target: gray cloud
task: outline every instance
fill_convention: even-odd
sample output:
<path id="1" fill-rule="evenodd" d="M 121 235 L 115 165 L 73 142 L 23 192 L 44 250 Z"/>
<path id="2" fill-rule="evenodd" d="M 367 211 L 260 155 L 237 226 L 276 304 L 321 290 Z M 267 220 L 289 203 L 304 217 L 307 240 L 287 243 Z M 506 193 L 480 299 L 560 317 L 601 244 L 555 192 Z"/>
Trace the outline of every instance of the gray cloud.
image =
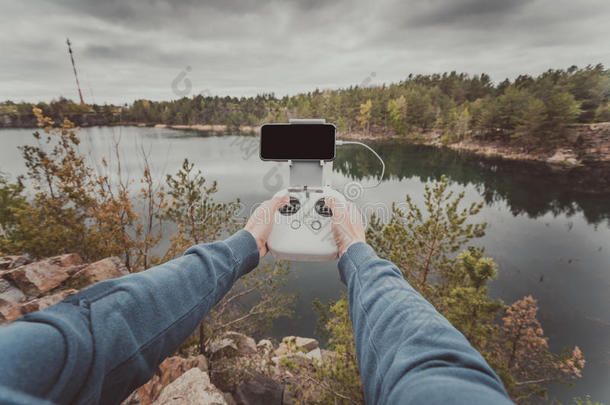
<path id="1" fill-rule="evenodd" d="M 252 95 L 262 92 L 273 92 L 280 95 L 321 88 L 344 87 L 360 83 L 376 71 L 373 83 L 394 82 L 403 79 L 410 73 L 429 73 L 455 70 L 473 73 L 487 72 L 496 81 L 522 73 L 538 74 L 546 69 L 600 63 L 610 65 L 609 38 L 610 4 L 604 0 L 569 2 L 561 0 L 380 0 L 373 2 L 362 0 L 225 0 L 221 1 L 121 0 L 33 0 L 28 2 L 4 2 L 0 16 L 3 42 L 0 63 L 0 99 L 49 100 L 60 95 L 76 98 L 74 82 L 65 44 L 65 36 L 71 37 L 86 101 L 123 103 L 139 98 L 167 99 L 176 98 L 171 89 L 171 81 L 188 66 L 194 94 L 203 91 L 221 95 Z"/>

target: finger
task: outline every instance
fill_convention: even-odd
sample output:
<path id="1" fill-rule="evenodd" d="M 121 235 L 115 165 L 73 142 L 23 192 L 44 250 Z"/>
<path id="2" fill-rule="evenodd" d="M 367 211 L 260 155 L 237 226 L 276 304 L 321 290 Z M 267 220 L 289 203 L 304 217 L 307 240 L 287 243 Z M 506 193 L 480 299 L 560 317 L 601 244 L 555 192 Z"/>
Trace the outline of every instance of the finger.
<path id="1" fill-rule="evenodd" d="M 350 217 L 351 222 L 353 223 L 357 223 L 361 225 L 363 224 L 363 218 L 361 213 L 357 207 L 353 202 L 350 201 L 346 203 L 347 205 L 347 213 Z"/>
<path id="2" fill-rule="evenodd" d="M 346 219 L 347 211 L 347 207 L 345 202 L 336 199 L 329 196 L 328 200 L 330 204 L 327 203 L 332 212 L 333 218 L 333 222 L 342 222 Z"/>
<path id="3" fill-rule="evenodd" d="M 285 196 L 281 197 L 276 197 L 270 200 L 268 200 L 268 203 L 271 207 L 272 211 L 276 211 L 277 210 L 281 207 L 289 203 L 289 200 L 290 202 L 289 196 Z"/>
<path id="4" fill-rule="evenodd" d="M 266 244 L 260 249 L 259 254 L 259 260 L 266 256 L 267 252 L 268 252 L 268 248 Z"/>
<path id="5" fill-rule="evenodd" d="M 340 201 L 333 197 L 325 197 L 325 204 L 330 208 L 333 213 L 333 216 L 337 216 L 337 214 L 340 214 L 345 212 L 346 206 L 344 202 Z"/>

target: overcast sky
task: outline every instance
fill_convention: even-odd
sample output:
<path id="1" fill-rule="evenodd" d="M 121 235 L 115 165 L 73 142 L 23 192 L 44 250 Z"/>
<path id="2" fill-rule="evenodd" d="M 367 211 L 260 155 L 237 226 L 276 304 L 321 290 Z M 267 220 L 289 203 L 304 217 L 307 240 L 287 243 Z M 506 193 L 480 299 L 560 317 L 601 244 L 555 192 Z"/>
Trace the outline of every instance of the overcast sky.
<path id="1" fill-rule="evenodd" d="M 124 103 L 140 98 L 160 100 L 201 93 L 216 95 L 254 95 L 263 91 L 282 95 L 322 88 L 336 88 L 359 84 L 379 84 L 399 81 L 411 73 L 430 73 L 456 70 L 471 73 L 488 72 L 496 82 L 522 73 L 537 74 L 547 69 L 601 63 L 610 67 L 610 0 L 565 1 L 561 0 L 340 0 L 220 0 L 216 1 L 176 0 L 0 0 L 0 100 L 48 101 L 61 95 L 77 100 L 76 89 L 65 42 L 67 36 L 71 38 L 86 103 Z M 190 81 L 190 89 L 182 77 Z"/>

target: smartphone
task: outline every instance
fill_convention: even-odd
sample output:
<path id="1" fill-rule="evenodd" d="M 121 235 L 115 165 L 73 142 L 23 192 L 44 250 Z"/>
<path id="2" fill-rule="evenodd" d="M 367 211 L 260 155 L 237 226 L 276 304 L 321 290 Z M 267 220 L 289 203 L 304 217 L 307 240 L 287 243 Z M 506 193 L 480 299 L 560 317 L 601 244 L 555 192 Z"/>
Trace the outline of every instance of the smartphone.
<path id="1" fill-rule="evenodd" d="M 332 161 L 335 157 L 335 145 L 336 127 L 332 124 L 289 124 L 285 123 L 277 124 L 265 124 L 261 127 L 260 146 L 260 158 L 263 160 L 280 161 L 295 160 L 317 160 Z"/>

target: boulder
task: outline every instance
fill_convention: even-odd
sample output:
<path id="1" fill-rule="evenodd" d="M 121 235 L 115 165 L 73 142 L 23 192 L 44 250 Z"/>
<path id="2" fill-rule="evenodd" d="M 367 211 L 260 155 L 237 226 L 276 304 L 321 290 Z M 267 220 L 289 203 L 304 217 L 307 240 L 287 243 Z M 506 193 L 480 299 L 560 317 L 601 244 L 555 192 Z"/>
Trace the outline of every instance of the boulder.
<path id="1" fill-rule="evenodd" d="M 283 394 L 284 390 L 282 385 L 271 379 L 261 374 L 256 374 L 253 379 L 239 385 L 236 389 L 234 397 L 237 404 L 242 405 L 281 405 L 283 402 Z"/>
<path id="2" fill-rule="evenodd" d="M 59 256 L 53 257 L 37 262 L 24 265 L 16 268 L 5 273 L 3 277 L 13 282 L 22 292 L 31 297 L 37 297 L 55 288 L 64 282 L 73 273 L 74 267 L 82 263 L 81 257 L 76 254 L 66 254 Z"/>
<path id="3" fill-rule="evenodd" d="M 320 348 L 316 348 L 313 350 L 309 351 L 306 355 L 306 357 L 317 362 L 321 362 L 322 360 L 322 355 L 321 350 Z"/>
<path id="4" fill-rule="evenodd" d="M 309 352 L 317 348 L 318 348 L 318 342 L 316 339 L 310 338 L 300 337 L 296 337 L 295 342 L 295 344 L 297 348 L 303 350 L 301 351 Z"/>
<path id="5" fill-rule="evenodd" d="M 261 353 L 263 354 L 267 354 L 272 353 L 274 349 L 273 345 L 271 341 L 267 339 L 261 339 L 256 345 L 257 350 Z"/>
<path id="6" fill-rule="evenodd" d="M 219 339 L 212 341 L 209 345 L 208 350 L 212 358 L 217 358 L 222 357 L 229 358 L 237 356 L 239 352 L 238 347 L 232 340 L 227 338 L 228 339 Z"/>
<path id="7" fill-rule="evenodd" d="M 237 345 L 240 355 L 246 355 L 255 354 L 257 351 L 257 347 L 256 343 L 254 339 L 241 333 L 235 332 L 225 332 L 221 337 L 230 339 Z"/>
<path id="8" fill-rule="evenodd" d="M 237 405 L 237 403 L 233 397 L 231 393 L 225 392 L 227 393 L 223 393 L 224 398 L 227 404 L 228 405 Z"/>
<path id="9" fill-rule="evenodd" d="M 21 316 L 21 307 L 22 303 L 26 298 L 22 292 L 7 280 L 0 279 L 0 323 L 9 322 Z"/>
<path id="10" fill-rule="evenodd" d="M 30 260 L 23 256 L 8 256 L 0 258 L 0 270 L 10 270 L 21 266 L 27 264 L 31 262 Z"/>
<path id="11" fill-rule="evenodd" d="M 140 405 L 150 405 L 158 398 L 163 389 L 177 379 L 187 371 L 193 368 L 197 368 L 203 371 L 208 371 L 208 363 L 205 355 L 193 356 L 195 357 L 184 358 L 176 356 L 167 358 L 159 366 L 157 372 L 150 381 L 137 389 Z"/>
<path id="12" fill-rule="evenodd" d="M 209 346 L 209 351 L 214 358 L 223 357 L 248 356 L 257 352 L 257 346 L 255 340 L 241 333 L 228 331 L 222 334 L 219 339 L 213 340 Z"/>
<path id="13" fill-rule="evenodd" d="M 81 269 L 74 275 L 70 281 L 70 285 L 76 288 L 81 288 L 95 283 L 101 281 L 114 278 L 117 278 L 129 274 L 126 268 L 118 257 L 109 257 L 88 265 Z"/>
<path id="14" fill-rule="evenodd" d="M 227 404 L 221 391 L 216 388 L 210 381 L 208 374 L 198 368 L 192 368 L 170 384 L 164 388 L 159 397 L 154 403 L 154 405 L 173 405 L 210 404 L 226 405 Z"/>
<path id="15" fill-rule="evenodd" d="M 74 289 L 68 289 L 49 295 L 24 303 L 21 307 L 21 313 L 24 314 L 44 309 L 61 301 L 69 296 L 79 292 Z"/>

